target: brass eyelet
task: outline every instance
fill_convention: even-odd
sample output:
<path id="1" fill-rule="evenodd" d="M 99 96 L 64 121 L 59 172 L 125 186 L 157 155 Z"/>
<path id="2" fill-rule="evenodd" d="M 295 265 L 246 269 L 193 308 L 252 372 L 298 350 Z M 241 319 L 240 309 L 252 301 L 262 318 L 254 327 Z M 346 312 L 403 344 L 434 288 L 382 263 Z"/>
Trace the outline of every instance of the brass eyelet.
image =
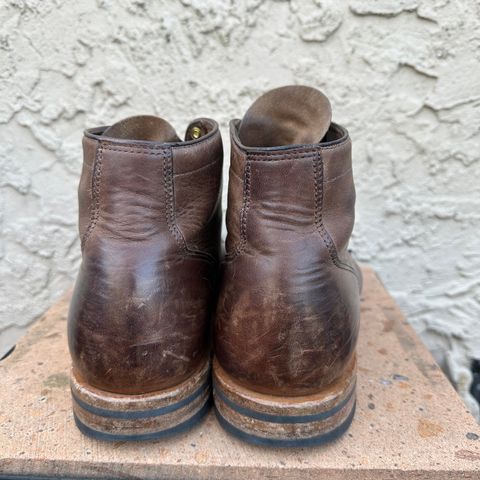
<path id="1" fill-rule="evenodd" d="M 200 128 L 196 126 L 193 126 L 191 130 L 191 136 L 193 139 L 197 139 L 201 137 L 201 133 L 202 133 Z"/>

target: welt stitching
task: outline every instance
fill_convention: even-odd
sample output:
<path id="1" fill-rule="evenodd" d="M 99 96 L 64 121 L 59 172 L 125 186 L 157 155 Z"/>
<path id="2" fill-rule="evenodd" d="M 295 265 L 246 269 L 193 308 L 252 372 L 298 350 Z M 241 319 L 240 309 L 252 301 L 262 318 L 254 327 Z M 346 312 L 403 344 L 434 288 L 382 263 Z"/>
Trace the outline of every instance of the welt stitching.
<path id="1" fill-rule="evenodd" d="M 347 145 L 349 137 L 348 136 L 345 142 L 329 146 L 320 146 L 317 148 L 321 151 L 326 150 L 330 150 L 338 148 L 341 148 Z"/>
<path id="2" fill-rule="evenodd" d="M 326 229 L 323 222 L 323 202 L 324 192 L 323 185 L 324 181 L 323 160 L 319 151 L 313 161 L 314 177 L 314 197 L 315 207 L 314 220 L 316 228 L 323 240 L 332 261 L 337 267 L 349 271 L 356 276 L 357 276 L 353 268 L 339 259 L 337 250 L 330 235 Z"/>
<path id="3" fill-rule="evenodd" d="M 301 155 L 311 155 L 316 153 L 315 150 L 289 150 L 291 151 L 275 152 L 248 152 L 248 157 L 271 157 L 294 156 L 297 158 Z"/>
<path id="4" fill-rule="evenodd" d="M 145 150 L 141 150 L 130 148 L 123 148 L 110 146 L 106 146 L 102 149 L 116 152 L 135 153 L 145 154 L 146 153 L 149 155 L 162 155 L 165 153 L 164 150 L 149 152 L 145 152 Z M 152 148 L 154 147 L 149 147 Z"/>
<path id="5" fill-rule="evenodd" d="M 290 159 L 307 158 L 313 155 L 317 154 L 318 150 L 322 151 L 325 150 L 330 150 L 338 148 L 342 148 L 348 144 L 349 136 L 345 140 L 340 143 L 328 146 L 322 146 L 319 144 L 313 148 L 302 148 L 292 151 L 287 152 L 283 151 L 267 152 L 248 152 L 247 154 L 249 158 L 254 161 L 258 161 L 256 157 L 264 157 L 263 160 L 266 161 L 270 160 L 273 161 L 278 161 L 279 159 L 272 157 L 286 157 L 279 160 L 286 160 Z"/>
<path id="6" fill-rule="evenodd" d="M 251 164 L 249 160 L 247 160 L 245 171 L 245 181 L 243 210 L 241 216 L 241 236 L 240 251 L 243 251 L 247 240 L 247 217 L 248 211 L 250 204 L 250 197 L 251 175 Z"/>
<path id="7" fill-rule="evenodd" d="M 90 214 L 90 222 L 82 238 L 81 243 L 83 248 L 95 227 L 98 221 L 100 212 L 100 185 L 103 163 L 103 145 L 99 142 L 95 157 L 92 175 L 91 195 Z"/>
<path id="8" fill-rule="evenodd" d="M 227 252 L 226 255 L 226 260 L 231 261 L 243 252 L 247 242 L 247 215 L 250 204 L 251 176 L 251 162 L 247 159 L 244 169 L 243 190 L 243 196 L 242 207 L 240 213 L 240 240 L 239 242 L 231 253 Z"/>
<path id="9" fill-rule="evenodd" d="M 165 149 L 165 145 L 146 145 L 127 143 L 123 143 L 119 144 L 103 142 L 104 148 L 106 149 L 121 148 L 125 148 L 129 147 L 132 149 L 137 149 L 150 150 L 148 149 L 156 150 L 160 150 L 164 151 Z"/>
<path id="10" fill-rule="evenodd" d="M 314 154 L 309 154 L 311 155 L 298 156 L 294 156 L 282 158 L 260 158 L 251 160 L 257 163 L 266 162 L 275 162 L 294 161 L 314 158 Z"/>
<path id="11" fill-rule="evenodd" d="M 164 181 L 166 212 L 166 219 L 168 228 L 181 250 L 186 254 L 187 250 L 185 241 L 175 222 L 174 198 L 173 175 L 173 171 L 171 151 L 164 154 Z"/>
<path id="12" fill-rule="evenodd" d="M 257 162 L 276 161 L 281 161 L 296 160 L 301 159 L 310 158 L 315 155 L 316 152 L 308 152 L 300 154 L 296 154 L 292 152 L 286 155 L 284 154 L 281 155 L 277 154 L 248 154 L 249 158 L 251 155 L 257 157 L 250 160 Z M 279 158 L 273 158 L 275 157 L 281 157 Z"/>

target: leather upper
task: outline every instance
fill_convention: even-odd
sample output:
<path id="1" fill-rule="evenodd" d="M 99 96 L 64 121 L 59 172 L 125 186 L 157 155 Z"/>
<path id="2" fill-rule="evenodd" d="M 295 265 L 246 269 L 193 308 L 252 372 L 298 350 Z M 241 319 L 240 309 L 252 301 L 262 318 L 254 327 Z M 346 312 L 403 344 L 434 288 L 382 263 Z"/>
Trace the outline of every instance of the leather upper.
<path id="1" fill-rule="evenodd" d="M 351 141 L 345 129 L 332 123 L 322 141 L 310 144 L 256 147 L 243 145 L 239 135 L 241 121 L 231 121 L 231 160 L 228 195 L 226 257 L 222 267 L 222 275 L 215 324 L 215 354 L 222 367 L 239 382 L 251 389 L 263 393 L 294 396 L 313 393 L 329 385 L 340 377 L 353 355 L 359 328 L 361 273 L 347 249 L 354 222 L 355 191 L 352 174 Z"/>
<path id="2" fill-rule="evenodd" d="M 223 155 L 221 137 L 216 123 L 208 119 L 197 119 L 187 130 L 186 141 L 182 142 L 165 127 L 171 137 L 166 141 L 129 139 L 122 126 L 110 130 L 115 136 L 108 136 L 109 131 L 104 127 L 86 131 L 83 139 L 84 159 L 79 189 L 79 227 L 82 244 L 82 261 L 69 312 L 69 344 L 76 375 L 95 387 L 112 392 L 139 394 L 170 387 L 186 379 L 202 362 L 208 354 L 211 307 L 215 297 L 215 284 L 220 246 L 221 216 L 221 186 Z M 197 140 L 192 137 L 193 126 L 202 135 Z M 125 124 L 124 128 L 141 131 L 149 130 Z M 145 122 L 146 117 L 134 121 Z"/>

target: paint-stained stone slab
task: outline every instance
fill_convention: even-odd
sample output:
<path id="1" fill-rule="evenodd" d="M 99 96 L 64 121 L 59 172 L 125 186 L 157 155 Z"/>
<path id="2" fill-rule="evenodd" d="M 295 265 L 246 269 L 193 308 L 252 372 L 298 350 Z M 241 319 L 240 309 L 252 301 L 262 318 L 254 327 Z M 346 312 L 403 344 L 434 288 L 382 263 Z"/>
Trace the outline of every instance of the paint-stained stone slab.
<path id="1" fill-rule="evenodd" d="M 364 268 L 365 286 L 362 304 L 362 324 L 358 351 L 359 369 L 357 414 L 350 430 L 342 439 L 326 447 L 281 450 L 251 446 L 231 437 L 220 428 L 212 413 L 195 430 L 172 439 L 146 443 L 104 443 L 84 437 L 74 426 L 68 382 L 69 360 L 66 338 L 67 299 L 54 306 L 29 332 L 12 354 L 0 363 L 0 478 L 110 478 L 227 479 L 288 478 L 341 480 L 400 479 L 480 479 L 480 429 L 458 396 L 371 269 Z"/>

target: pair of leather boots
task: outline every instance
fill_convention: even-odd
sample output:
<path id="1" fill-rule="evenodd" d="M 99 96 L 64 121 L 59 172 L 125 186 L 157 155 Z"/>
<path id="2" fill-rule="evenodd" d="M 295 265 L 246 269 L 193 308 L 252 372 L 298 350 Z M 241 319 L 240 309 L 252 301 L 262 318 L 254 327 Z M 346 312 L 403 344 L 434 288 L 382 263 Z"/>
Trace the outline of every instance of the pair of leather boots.
<path id="1" fill-rule="evenodd" d="M 83 138 L 84 160 L 79 189 L 79 223 L 82 251 L 82 262 L 69 312 L 68 333 L 73 364 L 71 382 L 75 420 L 82 433 L 104 440 L 148 440 L 186 430 L 200 420 L 210 408 L 212 384 L 216 415 L 223 428 L 248 441 L 267 445 L 298 446 L 318 444 L 337 438 L 349 427 L 355 411 L 355 346 L 358 334 L 361 272 L 346 248 L 354 225 L 355 194 L 351 164 L 351 142 L 346 129 L 332 122 L 330 103 L 322 93 L 310 87 L 290 86 L 271 90 L 256 100 L 241 120 L 231 120 L 231 160 L 228 191 L 226 253 L 221 252 L 222 142 L 217 122 L 206 118 L 195 119 L 188 127 L 183 142 L 165 119 L 149 116 L 130 117 L 112 126 L 88 129 Z"/>

